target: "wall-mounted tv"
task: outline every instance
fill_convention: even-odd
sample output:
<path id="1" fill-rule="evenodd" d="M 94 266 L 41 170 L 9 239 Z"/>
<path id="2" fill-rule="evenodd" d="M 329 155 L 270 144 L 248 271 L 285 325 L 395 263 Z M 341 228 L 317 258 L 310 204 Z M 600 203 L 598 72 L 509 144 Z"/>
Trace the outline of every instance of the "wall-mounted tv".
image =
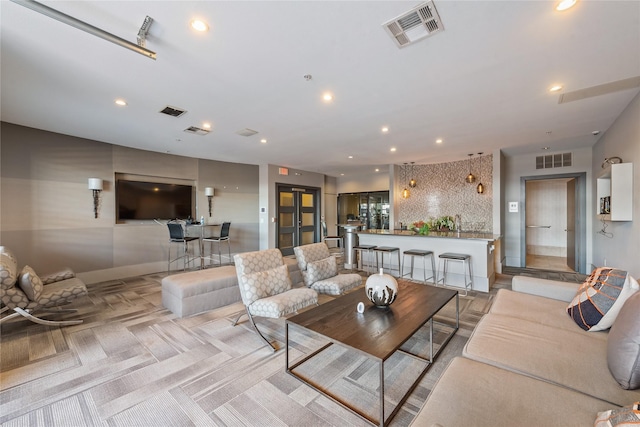
<path id="1" fill-rule="evenodd" d="M 125 222 L 129 220 L 150 220 L 157 219 L 166 220 L 176 218 L 185 219 L 193 215 L 194 189 L 193 185 L 151 181 L 121 176 L 116 176 L 116 206 L 117 222 Z"/>

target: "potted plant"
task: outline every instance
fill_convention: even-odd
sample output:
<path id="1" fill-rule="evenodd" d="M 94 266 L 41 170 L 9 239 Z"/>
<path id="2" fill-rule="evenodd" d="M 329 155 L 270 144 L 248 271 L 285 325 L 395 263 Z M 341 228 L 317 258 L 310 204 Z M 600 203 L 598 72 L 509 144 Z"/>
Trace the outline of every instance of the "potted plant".
<path id="1" fill-rule="evenodd" d="M 429 233 L 430 229 L 430 224 L 424 221 L 417 221 L 419 222 L 414 222 L 412 225 L 413 230 L 417 233 L 421 235 L 425 235 Z"/>
<path id="2" fill-rule="evenodd" d="M 455 219 L 451 216 L 441 216 L 437 218 L 431 218 L 430 225 L 432 229 L 440 231 L 447 231 L 455 229 Z"/>

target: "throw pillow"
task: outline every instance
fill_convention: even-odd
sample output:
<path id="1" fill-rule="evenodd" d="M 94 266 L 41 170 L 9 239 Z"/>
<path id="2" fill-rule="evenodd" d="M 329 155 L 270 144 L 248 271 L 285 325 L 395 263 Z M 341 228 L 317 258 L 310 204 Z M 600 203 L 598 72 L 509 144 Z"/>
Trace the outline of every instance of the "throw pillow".
<path id="1" fill-rule="evenodd" d="M 18 280 L 18 285 L 31 301 L 38 301 L 42 293 L 43 289 L 43 284 L 40 278 L 30 266 L 25 266 L 20 273 Z"/>
<path id="2" fill-rule="evenodd" d="M 321 280 L 327 279 L 333 277 L 337 275 L 337 265 L 335 257 L 331 256 L 324 259 L 308 263 L 307 266 L 307 277 L 309 285 Z"/>
<path id="3" fill-rule="evenodd" d="M 15 285 L 18 275 L 18 270 L 17 261 L 13 254 L 7 250 L 3 249 L 0 253 L 0 287 L 5 290 L 11 289 Z"/>
<path id="4" fill-rule="evenodd" d="M 248 305 L 259 299 L 282 293 L 292 288 L 292 283 L 288 273 L 288 269 L 286 265 L 282 265 L 268 270 L 241 275 L 241 289 L 244 303 Z"/>
<path id="5" fill-rule="evenodd" d="M 635 402 L 634 404 L 620 408 L 597 413 L 597 418 L 594 424 L 594 427 L 634 427 L 640 424 L 640 402 Z"/>
<path id="6" fill-rule="evenodd" d="M 636 293 L 626 301 L 619 314 L 608 335 L 607 350 L 607 361 L 610 372 L 623 389 L 640 389 L 640 293 Z"/>
<path id="7" fill-rule="evenodd" d="M 624 303 L 639 288 L 638 283 L 626 271 L 607 267 L 601 267 L 595 269 L 582 285 L 567 308 L 568 315 L 583 329 L 590 331 L 600 331 L 610 328 Z"/>

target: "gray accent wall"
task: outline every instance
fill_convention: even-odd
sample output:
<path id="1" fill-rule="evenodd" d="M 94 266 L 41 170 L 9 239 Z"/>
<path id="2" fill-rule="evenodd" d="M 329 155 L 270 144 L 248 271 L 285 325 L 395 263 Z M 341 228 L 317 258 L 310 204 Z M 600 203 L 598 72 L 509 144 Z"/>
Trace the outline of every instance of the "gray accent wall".
<path id="1" fill-rule="evenodd" d="M 598 233 L 603 227 L 599 217 L 595 219 L 589 233 L 593 238 L 593 265 L 598 266 L 608 265 L 629 271 L 632 276 L 636 278 L 640 277 L 640 265 L 638 253 L 640 249 L 640 93 L 630 103 L 609 129 L 593 147 L 593 153 L 592 172 L 595 179 L 602 171 L 601 164 L 606 157 L 621 157 L 624 163 L 633 163 L 633 221 L 606 221 L 606 232 L 611 233 L 611 238 Z M 596 212 L 596 206 L 592 204 L 589 211 Z M 595 188 L 592 189 L 593 200 L 596 200 Z"/>
<path id="2" fill-rule="evenodd" d="M 166 270 L 169 245 L 167 228 L 152 221 L 132 221 L 125 224 L 115 224 L 114 173 L 122 173 L 192 180 L 196 186 L 196 218 L 204 215 L 208 224 L 217 224 L 227 220 L 231 221 L 232 254 L 259 248 L 258 205 L 259 189 L 258 166 L 191 158 L 128 148 L 2 122 L 1 126 L 0 215 L 0 244 L 9 248 L 17 255 L 20 265 L 30 264 L 37 272 L 45 273 L 69 266 L 89 283 Z M 105 188 L 100 197 L 99 218 L 94 218 L 92 193 L 86 185 L 89 177 L 103 178 Z M 215 187 L 212 217 L 208 216 L 207 200 L 203 189 L 208 186 Z"/>

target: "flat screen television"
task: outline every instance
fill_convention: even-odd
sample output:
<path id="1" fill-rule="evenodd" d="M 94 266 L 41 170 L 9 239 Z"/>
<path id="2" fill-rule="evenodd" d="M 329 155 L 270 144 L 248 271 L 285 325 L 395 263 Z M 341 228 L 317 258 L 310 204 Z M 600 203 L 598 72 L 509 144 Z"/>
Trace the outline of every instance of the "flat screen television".
<path id="1" fill-rule="evenodd" d="M 188 185 L 141 181 L 122 179 L 116 179 L 117 222 L 122 222 L 129 220 L 147 220 L 160 219 L 165 220 L 177 218 L 184 219 L 192 216 L 193 197 L 194 191 L 193 186 Z"/>

